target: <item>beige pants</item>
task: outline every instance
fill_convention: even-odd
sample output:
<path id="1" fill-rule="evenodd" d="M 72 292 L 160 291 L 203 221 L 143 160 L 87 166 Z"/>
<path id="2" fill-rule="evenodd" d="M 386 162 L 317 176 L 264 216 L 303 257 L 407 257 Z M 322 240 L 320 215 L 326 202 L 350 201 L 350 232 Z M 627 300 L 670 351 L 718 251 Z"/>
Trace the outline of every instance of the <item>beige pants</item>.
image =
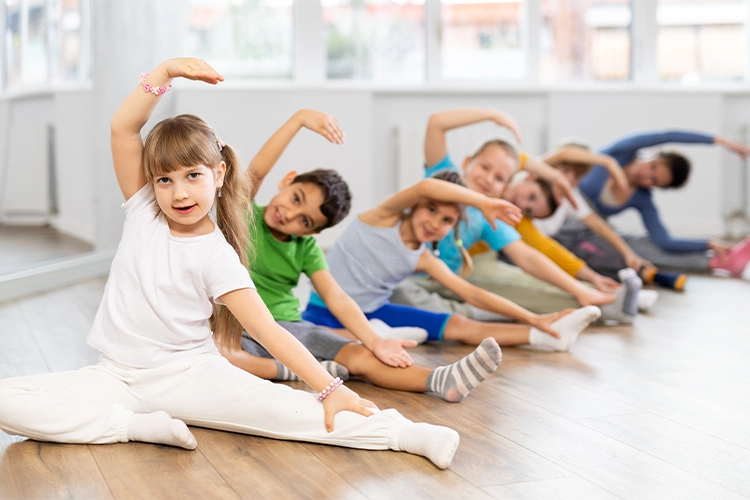
<path id="1" fill-rule="evenodd" d="M 530 275 L 516 266 L 510 265 L 498 260 L 494 252 L 485 252 L 473 257 L 474 271 L 466 280 L 474 285 L 501 296 L 537 314 L 544 314 L 559 311 L 563 309 L 580 307 L 577 300 L 571 295 L 557 287 Z M 390 301 L 394 303 L 408 305 L 436 312 L 452 312 L 473 318 L 472 308 L 452 292 L 430 278 L 420 277 L 411 277 L 400 284 L 394 291 Z"/>

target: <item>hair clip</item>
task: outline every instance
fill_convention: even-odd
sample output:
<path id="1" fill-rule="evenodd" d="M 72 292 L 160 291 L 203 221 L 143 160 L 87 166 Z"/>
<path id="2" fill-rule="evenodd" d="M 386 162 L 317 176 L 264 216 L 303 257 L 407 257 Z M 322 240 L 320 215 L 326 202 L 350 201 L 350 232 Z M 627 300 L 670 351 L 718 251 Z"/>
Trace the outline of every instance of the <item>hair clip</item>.
<path id="1" fill-rule="evenodd" d="M 219 147 L 220 151 L 223 149 L 226 144 L 217 137 L 216 136 L 216 141 Z"/>

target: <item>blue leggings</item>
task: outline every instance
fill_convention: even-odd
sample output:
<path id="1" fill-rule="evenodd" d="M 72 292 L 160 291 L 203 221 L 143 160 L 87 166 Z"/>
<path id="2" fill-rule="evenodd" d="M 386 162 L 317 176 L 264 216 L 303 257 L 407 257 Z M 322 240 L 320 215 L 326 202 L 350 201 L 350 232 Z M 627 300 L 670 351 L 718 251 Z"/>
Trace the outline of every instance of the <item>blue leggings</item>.
<path id="1" fill-rule="evenodd" d="M 428 340 L 442 340 L 445 326 L 452 314 L 444 313 L 437 313 L 403 305 L 387 303 L 378 309 L 364 315 L 369 319 L 379 319 L 391 327 L 417 327 L 425 329 L 428 333 Z M 302 319 L 315 324 L 337 329 L 344 328 L 328 309 L 308 303 L 307 309 L 302 314 Z"/>

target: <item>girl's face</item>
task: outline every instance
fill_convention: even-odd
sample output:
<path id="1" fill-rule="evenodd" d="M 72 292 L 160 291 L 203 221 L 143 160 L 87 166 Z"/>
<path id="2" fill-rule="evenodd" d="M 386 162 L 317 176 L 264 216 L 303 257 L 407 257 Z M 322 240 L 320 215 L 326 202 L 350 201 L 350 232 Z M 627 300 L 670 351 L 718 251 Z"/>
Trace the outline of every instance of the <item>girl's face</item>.
<path id="1" fill-rule="evenodd" d="M 223 161 L 217 168 L 213 169 L 201 164 L 190 167 L 181 167 L 174 171 L 154 177 L 154 189 L 158 205 L 167 217 L 170 229 L 185 234 L 205 234 L 203 225 L 210 221 L 207 217 L 215 201 L 216 191 L 223 183 L 226 166 Z"/>
<path id="2" fill-rule="evenodd" d="M 551 210 L 547 199 L 538 183 L 534 181 L 531 176 L 527 176 L 522 180 L 514 181 L 508 188 L 504 194 L 504 198 L 519 207 L 525 216 L 533 218 L 544 218 L 551 215 Z"/>
<path id="3" fill-rule="evenodd" d="M 458 207 L 453 204 L 438 203 L 430 200 L 419 203 L 414 210 L 410 219 L 416 239 L 421 243 L 440 241 L 452 231 L 459 220 L 460 214 Z"/>
<path id="4" fill-rule="evenodd" d="M 501 147 L 495 144 L 491 144 L 473 159 L 466 158 L 463 165 L 464 179 L 469 188 L 486 196 L 494 198 L 500 197 L 518 166 L 516 161 Z"/>

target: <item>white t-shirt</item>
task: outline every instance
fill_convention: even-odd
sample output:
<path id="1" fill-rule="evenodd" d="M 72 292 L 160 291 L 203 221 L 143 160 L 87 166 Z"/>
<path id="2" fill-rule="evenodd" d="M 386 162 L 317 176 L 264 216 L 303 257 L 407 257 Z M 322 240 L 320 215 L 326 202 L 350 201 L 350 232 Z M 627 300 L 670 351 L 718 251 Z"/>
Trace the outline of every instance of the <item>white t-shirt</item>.
<path id="1" fill-rule="evenodd" d="M 573 195 L 578 205 L 578 209 L 574 208 L 570 202 L 564 197 L 554 214 L 544 219 L 534 219 L 534 225 L 544 234 L 548 236 L 553 236 L 558 233 L 567 218 L 572 217 L 581 220 L 589 216 L 592 212 L 587 202 L 581 194 L 577 187 L 573 191 Z"/>
<path id="2" fill-rule="evenodd" d="M 208 319 L 213 311 L 211 301 L 232 290 L 255 287 L 234 249 L 229 245 L 218 227 L 210 234 L 187 238 L 174 237 L 170 232 L 165 215 L 158 210 L 152 185 L 147 184 L 123 204 L 126 214 L 122 238 L 113 262 L 105 291 L 87 342 L 115 362 L 137 368 L 151 368 L 189 356 L 216 351 Z"/>

